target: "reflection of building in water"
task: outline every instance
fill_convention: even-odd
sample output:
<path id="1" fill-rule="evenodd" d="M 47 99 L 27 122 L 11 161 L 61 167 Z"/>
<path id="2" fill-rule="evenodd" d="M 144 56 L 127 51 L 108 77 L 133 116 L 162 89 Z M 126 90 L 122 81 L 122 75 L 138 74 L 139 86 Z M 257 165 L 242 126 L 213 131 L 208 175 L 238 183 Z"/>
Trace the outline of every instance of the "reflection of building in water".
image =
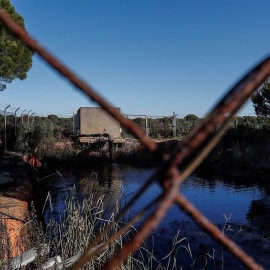
<path id="1" fill-rule="evenodd" d="M 105 206 L 115 204 L 120 198 L 122 194 L 122 185 L 121 170 L 120 166 L 115 166 L 108 164 L 104 164 L 92 170 L 92 174 L 84 178 L 80 185 L 83 186 L 82 193 L 85 197 L 90 195 L 92 192 L 96 192 L 98 197 L 105 195 L 104 202 Z"/>

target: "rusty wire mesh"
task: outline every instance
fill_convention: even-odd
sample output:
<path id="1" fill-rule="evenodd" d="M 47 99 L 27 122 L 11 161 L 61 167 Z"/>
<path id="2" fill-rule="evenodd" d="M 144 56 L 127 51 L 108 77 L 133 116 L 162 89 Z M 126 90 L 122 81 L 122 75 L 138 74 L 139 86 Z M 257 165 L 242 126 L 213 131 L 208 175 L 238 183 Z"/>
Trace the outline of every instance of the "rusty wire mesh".
<path id="1" fill-rule="evenodd" d="M 133 224 L 145 213 L 155 205 L 155 208 L 131 240 L 100 269 L 115 269 L 126 259 L 130 253 L 138 249 L 144 240 L 158 225 L 170 207 L 175 203 L 188 214 L 204 229 L 231 252 L 237 258 L 250 269 L 265 269 L 257 263 L 238 246 L 221 232 L 180 193 L 179 187 L 183 181 L 201 162 L 217 143 L 232 121 L 235 114 L 270 74 L 270 58 L 266 58 L 243 77 L 221 100 L 204 120 L 182 141 L 172 150 L 170 154 L 164 153 L 159 149 L 158 145 L 146 136 L 144 132 L 137 127 L 133 122 L 125 118 L 97 93 L 89 86 L 29 36 L 27 32 L 15 22 L 0 8 L 0 19 L 5 26 L 31 49 L 37 53 L 50 65 L 116 119 L 134 135 L 149 151 L 160 163 L 159 169 L 155 173 L 144 185 L 124 208 L 116 219 L 116 221 L 120 219 L 131 205 L 135 202 L 149 185 L 155 180 L 159 182 L 163 189 L 163 193 L 151 201 L 141 212 L 136 215 L 114 235 L 104 242 L 100 243 L 104 234 L 110 230 L 110 224 L 104 230 L 87 249 L 82 256 L 75 264 L 72 269 L 78 269 L 116 239 Z"/>

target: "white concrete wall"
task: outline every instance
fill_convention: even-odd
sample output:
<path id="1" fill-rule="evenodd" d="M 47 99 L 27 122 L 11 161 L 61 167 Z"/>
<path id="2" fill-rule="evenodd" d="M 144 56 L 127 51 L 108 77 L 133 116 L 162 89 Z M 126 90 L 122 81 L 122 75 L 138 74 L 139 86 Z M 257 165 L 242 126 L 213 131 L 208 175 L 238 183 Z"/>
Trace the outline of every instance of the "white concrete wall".
<path id="1" fill-rule="evenodd" d="M 114 138 L 120 138 L 120 123 L 112 117 L 106 112 L 101 108 L 91 107 L 81 107 L 78 112 L 79 113 L 80 123 L 80 134 L 84 134 L 87 135 L 89 134 L 108 133 Z M 120 112 L 120 108 L 114 108 L 117 110 Z"/>

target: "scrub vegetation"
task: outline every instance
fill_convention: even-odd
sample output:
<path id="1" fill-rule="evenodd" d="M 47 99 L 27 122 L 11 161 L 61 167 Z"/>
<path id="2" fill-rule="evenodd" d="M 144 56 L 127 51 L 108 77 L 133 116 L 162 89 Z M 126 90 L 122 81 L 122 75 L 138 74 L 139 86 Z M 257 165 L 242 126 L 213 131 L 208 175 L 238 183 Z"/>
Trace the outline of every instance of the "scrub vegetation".
<path id="1" fill-rule="evenodd" d="M 50 260 L 56 265 L 51 269 L 70 269 L 74 261 L 74 256 L 79 255 L 95 240 L 96 236 L 102 232 L 105 226 L 112 224 L 111 230 L 103 236 L 102 242 L 105 242 L 110 236 L 115 234 L 128 220 L 124 218 L 119 221 L 115 220 L 122 203 L 120 198 L 116 203 L 112 200 L 113 194 L 102 191 L 92 183 L 80 184 L 81 191 L 75 186 L 67 190 L 67 196 L 63 202 L 64 207 L 61 211 L 52 205 L 50 195 L 46 198 L 47 210 L 45 225 L 41 223 L 37 220 L 37 216 L 33 204 L 29 216 L 25 218 L 28 234 L 27 250 L 34 247 L 36 251 L 36 256 L 34 260 L 23 269 L 44 269 L 45 264 Z M 163 230 L 155 233 L 146 241 L 143 244 L 135 254 L 129 256 L 126 262 L 121 265 L 120 269 L 141 269 L 145 270 L 156 269 L 162 270 L 191 269 L 222 269 L 228 264 L 229 260 L 223 250 L 219 245 L 212 246 L 207 245 L 207 238 L 205 238 L 205 245 L 195 249 L 196 242 L 190 241 L 179 229 L 175 228 L 174 234 L 170 240 L 166 235 L 166 241 L 162 239 Z M 130 240 L 136 231 L 136 227 L 131 227 L 128 231 L 116 239 L 82 269 L 98 269 Z M 0 260 L 0 269 L 12 269 L 12 259 L 10 255 L 10 248 L 9 237 L 4 223 L 2 218 L 0 221 L 0 245 L 2 250 Z M 232 238 L 239 234 L 242 230 L 229 224 L 229 218 L 225 217 L 227 222 L 219 229 Z M 158 243 L 161 241 L 166 244 L 162 244 L 162 250 L 165 250 L 161 257 L 156 255 L 161 248 Z M 84 198 L 78 197 L 78 194 L 88 189 L 88 196 Z M 177 222 L 172 226 L 177 227 Z"/>
<path id="2" fill-rule="evenodd" d="M 270 144 L 270 119 L 263 117 L 253 117 L 249 116 L 247 117 L 237 117 L 229 129 L 223 136 L 218 144 L 208 156 L 205 160 L 202 166 L 217 166 L 254 169 L 261 172 L 270 170 L 269 158 Z"/>
<path id="3" fill-rule="evenodd" d="M 21 118 L 17 118 L 17 128 L 15 137 L 14 120 L 14 116 L 7 116 L 7 150 L 19 152 L 25 154 L 33 154 L 40 160 L 42 165 L 53 166 L 73 166 L 86 167 L 91 162 L 99 162 L 103 161 L 107 162 L 130 163 L 154 163 L 147 151 L 143 149 L 137 141 L 132 138 L 124 129 L 121 136 L 128 139 L 124 145 L 114 145 L 112 159 L 110 159 L 108 143 L 102 142 L 98 142 L 90 145 L 84 144 L 78 148 L 74 147 L 73 143 L 70 139 L 73 127 L 72 118 L 61 118 L 54 115 L 50 115 L 47 117 L 36 117 L 30 120 L 29 125 L 26 118 L 22 124 Z M 245 116 L 243 117 L 236 117 L 229 129 L 224 135 L 219 143 L 206 159 L 202 166 L 216 166 L 246 168 L 246 167 L 261 171 L 269 170 L 268 155 L 270 148 L 270 118 L 259 116 Z M 171 118 L 164 118 L 154 119 L 148 118 L 149 136 L 158 142 L 164 149 L 168 151 L 192 129 L 194 128 L 201 119 L 194 115 L 190 114 L 181 119 L 177 119 L 176 137 L 173 137 Z M 4 126 L 3 116 L 0 116 L 0 136 L 2 143 L 2 151 L 4 148 Z M 145 119 L 141 118 L 137 118 L 132 120 L 141 128 L 145 129 Z"/>
<path id="4" fill-rule="evenodd" d="M 53 140 L 56 142 L 60 142 L 67 141 L 69 136 L 72 134 L 72 128 L 73 122 L 72 118 L 61 118 L 54 115 L 50 115 L 47 117 L 43 117 L 35 116 L 34 119 L 31 117 L 28 125 L 28 121 L 27 117 L 22 118 L 17 116 L 16 123 L 17 121 L 16 130 L 16 136 L 15 133 L 15 120 L 13 115 L 9 115 L 11 116 L 7 116 L 7 151 L 14 151 L 24 153 L 30 153 L 34 151 L 44 139 L 48 139 Z M 4 116 L 0 114 L 0 137 L 3 145 L 5 133 L 4 124 Z"/>

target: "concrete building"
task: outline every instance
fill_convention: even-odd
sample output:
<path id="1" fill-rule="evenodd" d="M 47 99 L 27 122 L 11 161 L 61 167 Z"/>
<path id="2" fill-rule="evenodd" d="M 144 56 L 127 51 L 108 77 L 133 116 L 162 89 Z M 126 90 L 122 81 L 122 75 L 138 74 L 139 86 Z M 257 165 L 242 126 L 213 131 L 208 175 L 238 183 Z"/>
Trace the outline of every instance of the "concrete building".
<path id="1" fill-rule="evenodd" d="M 97 107 L 81 107 L 77 112 L 75 116 L 75 134 L 82 135 L 88 135 L 108 133 L 113 138 L 120 138 L 120 123 L 112 117 L 106 112 L 101 108 Z M 117 110 L 120 112 L 120 108 L 114 108 Z"/>

